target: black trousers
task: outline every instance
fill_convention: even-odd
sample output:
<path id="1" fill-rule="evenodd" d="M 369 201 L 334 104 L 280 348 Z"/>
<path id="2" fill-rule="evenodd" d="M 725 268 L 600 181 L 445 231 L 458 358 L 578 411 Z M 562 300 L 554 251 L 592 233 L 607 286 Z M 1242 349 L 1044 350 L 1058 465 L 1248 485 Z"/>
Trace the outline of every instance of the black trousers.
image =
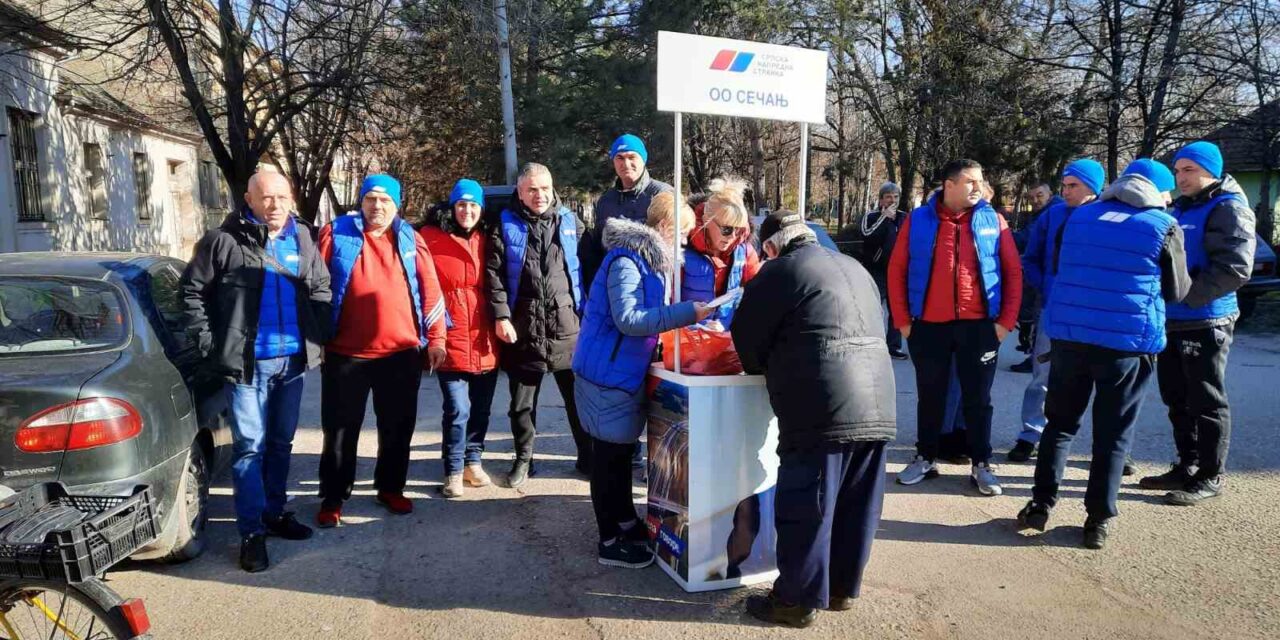
<path id="1" fill-rule="evenodd" d="M 1108 349 L 1079 345 L 1065 346 L 1058 341 L 1052 348 L 1045 412 L 1048 419 L 1047 426 L 1041 436 L 1034 477 L 1033 496 L 1035 501 L 1054 507 L 1072 442 L 1080 429 L 1082 417 L 1093 395 L 1093 432 L 1092 455 L 1085 498 L 1086 511 L 1091 518 L 1104 519 L 1118 515 L 1117 500 L 1125 459 L 1131 446 L 1134 428 L 1143 402 L 1145 390 L 1154 370 L 1154 356 L 1126 354 Z"/>
<path id="2" fill-rule="evenodd" d="M 544 376 L 544 373 L 508 372 L 511 401 L 509 413 L 516 459 L 521 460 L 532 460 L 537 418 L 537 403 Z M 577 451 L 578 460 L 590 465 L 591 457 L 591 438 L 582 428 L 576 408 L 574 396 L 574 375 L 570 369 L 551 372 L 565 404 L 565 409 Z M 628 449 L 628 456 L 633 454 Z"/>
<path id="3" fill-rule="evenodd" d="M 327 352 L 322 367 L 322 417 L 323 445 L 319 471 L 321 499 L 329 503 L 338 503 L 350 497 L 355 479 L 358 443 L 368 398 L 371 392 L 377 421 L 378 449 L 374 478 L 375 489 L 380 492 L 402 493 L 406 483 L 410 454 L 410 445 L 416 422 L 418 393 L 422 372 L 422 362 L 419 349 L 409 349 L 382 358 L 364 359 Z"/>
<path id="4" fill-rule="evenodd" d="M 591 437 L 593 456 L 590 478 L 590 492 L 601 542 L 617 537 L 623 533 L 622 524 L 638 521 L 632 495 L 632 456 L 635 444 L 618 444 Z"/>
<path id="5" fill-rule="evenodd" d="M 933 461 L 938 455 L 940 437 L 946 413 L 946 399 L 951 377 L 951 365 L 954 358 L 961 389 L 961 406 L 967 430 L 970 456 L 974 464 L 987 463 L 992 455 L 990 442 L 992 417 L 991 390 L 997 368 L 999 343 L 993 321 L 985 319 L 934 323 L 917 321 L 913 324 L 908 346 L 916 373 L 917 401 L 917 452 L 925 458 Z"/>
<path id="6" fill-rule="evenodd" d="M 775 594 L 785 602 L 815 608 L 827 608 L 830 597 L 855 597 L 859 595 L 863 573 L 868 561 L 881 514 L 884 489 L 886 442 L 858 442 L 825 449 L 781 453 L 775 499 L 778 577 L 773 586 Z"/>
<path id="7" fill-rule="evenodd" d="M 1196 476 L 1203 479 L 1212 478 L 1224 472 L 1228 451 L 1231 426 L 1230 410 L 1225 385 L 1225 375 L 1229 350 L 1233 337 L 1234 324 L 1219 327 L 1169 333 L 1166 349 L 1160 354 L 1157 365 L 1157 376 L 1162 400 L 1168 407 L 1176 449 L 1182 465 L 1199 467 Z"/>

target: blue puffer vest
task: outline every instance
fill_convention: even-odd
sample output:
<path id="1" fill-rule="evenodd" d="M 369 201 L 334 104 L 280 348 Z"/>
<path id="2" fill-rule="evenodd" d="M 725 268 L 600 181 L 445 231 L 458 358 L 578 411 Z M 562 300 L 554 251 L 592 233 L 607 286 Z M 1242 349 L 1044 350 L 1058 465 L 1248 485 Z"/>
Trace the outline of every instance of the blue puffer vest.
<path id="1" fill-rule="evenodd" d="M 505 252 L 508 305 L 514 311 L 519 289 L 520 279 L 524 266 L 528 237 L 528 224 L 522 216 L 506 208 L 501 214 L 501 229 Z M 559 215 L 559 227 L 558 234 L 567 272 L 569 277 L 576 312 L 582 313 L 582 294 L 581 271 L 578 255 L 578 239 L 576 219 L 570 211 L 562 207 L 554 215 Z"/>
<path id="2" fill-rule="evenodd" d="M 684 258 L 681 286 L 681 300 L 708 302 L 717 297 L 715 289 L 715 269 L 711 259 L 691 247 L 686 247 L 683 254 Z M 733 252 L 726 285 L 727 291 L 741 286 L 744 269 L 747 259 L 747 251 L 745 245 L 739 245 Z M 718 319 L 726 330 L 730 327 L 734 313 L 741 299 L 741 293 L 735 299 L 720 307 L 706 319 Z"/>
<path id="3" fill-rule="evenodd" d="M 1058 251 L 1057 237 L 1076 208 L 1068 205 L 1064 201 L 1048 207 L 1041 215 L 1048 216 L 1046 223 L 1045 247 L 1043 249 L 1044 262 L 1043 271 L 1043 283 L 1041 291 L 1043 298 L 1047 301 L 1050 297 L 1057 274 L 1055 270 Z"/>
<path id="4" fill-rule="evenodd" d="M 575 374 L 598 386 L 620 389 L 633 394 L 639 391 L 643 384 L 659 338 L 655 335 L 629 336 L 622 333 L 615 324 L 610 308 L 607 274 L 614 261 L 621 259 L 632 260 L 640 270 L 643 284 L 644 306 L 658 306 L 664 302 L 665 286 L 661 273 L 657 272 L 636 252 L 628 248 L 619 247 L 611 250 L 604 259 L 590 291 L 572 364 L 572 368 Z"/>
<path id="5" fill-rule="evenodd" d="M 1166 306 L 1162 295 L 1160 257 L 1168 230 L 1177 222 L 1161 209 L 1134 207 L 1116 200 L 1088 204 L 1076 209 L 1065 227 L 1055 287 L 1042 319 L 1047 335 L 1052 339 L 1088 344 L 1130 353 L 1154 354 L 1162 351 L 1166 343 L 1165 325 Z"/>
<path id="6" fill-rule="evenodd" d="M 923 205 L 912 211 L 910 221 L 908 276 L 908 292 L 909 308 L 912 318 L 918 318 L 923 315 L 928 287 L 932 272 L 936 241 L 940 226 L 936 208 L 938 195 L 936 194 Z M 984 199 L 976 205 L 971 216 L 971 229 L 977 251 L 988 314 L 993 319 L 999 316 L 1001 308 L 1001 268 L 999 250 L 1001 232 L 999 215 Z"/>
<path id="7" fill-rule="evenodd" d="M 265 265 L 257 331 L 255 339 L 255 356 L 258 360 L 290 356 L 299 353 L 303 347 L 298 317 L 297 296 L 291 276 L 299 275 L 300 261 L 296 224 L 291 218 L 275 239 L 268 238 L 265 252 L 290 271 L 286 275 L 269 263 Z M 250 214 L 246 214 L 251 222 L 257 223 Z"/>
<path id="8" fill-rule="evenodd" d="M 1184 211 L 1175 205 L 1171 213 L 1182 228 L 1184 236 L 1188 271 L 1194 274 L 1208 267 L 1210 263 L 1204 244 L 1204 235 L 1206 223 L 1211 212 L 1220 204 L 1230 199 L 1240 198 L 1238 193 L 1226 193 L 1217 196 L 1200 205 L 1192 207 Z M 1168 315 L 1170 319 L 1179 321 L 1202 320 L 1222 318 L 1237 314 L 1239 310 L 1236 293 L 1232 291 L 1201 307 L 1192 307 L 1183 303 L 1176 303 L 1169 306 Z"/>
<path id="9" fill-rule="evenodd" d="M 332 255 L 328 265 L 331 276 L 333 299 L 334 327 L 338 326 L 338 322 L 351 275 L 364 243 L 364 218 L 360 211 L 337 217 L 332 223 Z M 411 225 L 397 217 L 392 224 L 391 230 L 394 234 L 398 254 L 405 273 L 420 338 L 420 347 L 427 346 L 426 332 L 431 323 L 439 318 L 434 317 L 424 323 L 422 316 L 422 300 L 416 262 L 416 249 L 417 235 Z"/>

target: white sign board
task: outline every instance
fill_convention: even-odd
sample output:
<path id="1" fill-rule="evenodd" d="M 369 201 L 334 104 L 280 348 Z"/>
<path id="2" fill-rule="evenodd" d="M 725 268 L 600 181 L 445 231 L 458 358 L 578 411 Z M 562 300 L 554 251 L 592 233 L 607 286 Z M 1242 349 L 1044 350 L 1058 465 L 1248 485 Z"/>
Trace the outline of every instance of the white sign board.
<path id="1" fill-rule="evenodd" d="M 827 69 L 828 54 L 823 51 L 662 31 L 658 35 L 657 108 L 661 111 L 747 117 L 821 124 L 825 122 Z"/>

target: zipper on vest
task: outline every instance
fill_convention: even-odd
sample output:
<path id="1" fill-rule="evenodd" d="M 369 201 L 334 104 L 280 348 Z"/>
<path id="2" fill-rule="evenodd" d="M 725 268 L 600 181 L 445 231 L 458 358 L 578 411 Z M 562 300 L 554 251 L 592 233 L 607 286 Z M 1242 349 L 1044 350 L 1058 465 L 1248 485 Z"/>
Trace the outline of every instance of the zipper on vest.
<path id="1" fill-rule="evenodd" d="M 958 320 L 960 316 L 959 291 L 958 281 L 959 275 L 960 258 L 959 254 L 961 250 L 960 237 L 960 226 L 957 222 L 954 227 L 953 278 L 953 291 L 954 319 Z"/>
<path id="2" fill-rule="evenodd" d="M 620 332 L 615 341 L 615 344 L 611 352 L 610 361 L 614 361 L 620 348 L 623 338 L 623 336 Z"/>

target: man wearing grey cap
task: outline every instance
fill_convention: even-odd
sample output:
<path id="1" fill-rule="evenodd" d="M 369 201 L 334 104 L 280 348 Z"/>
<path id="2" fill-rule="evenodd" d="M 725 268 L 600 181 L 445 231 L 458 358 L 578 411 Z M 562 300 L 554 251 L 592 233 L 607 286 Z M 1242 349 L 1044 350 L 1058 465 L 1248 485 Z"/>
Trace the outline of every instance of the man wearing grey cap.
<path id="1" fill-rule="evenodd" d="M 856 260 L 821 247 L 800 214 L 778 210 L 763 220 L 759 234 L 768 261 L 746 286 L 730 331 L 746 373 L 764 374 L 770 402 L 778 420 L 780 461 L 775 497 L 778 577 L 769 596 L 754 596 L 747 601 L 748 613 L 767 622 L 803 627 L 813 624 L 819 608 L 843 612 L 857 596 L 881 514 L 887 445 L 896 435 L 896 394 L 893 371 L 883 335 L 883 312 L 874 280 Z"/>
<path id="2" fill-rule="evenodd" d="M 878 195 L 878 208 L 863 215 L 853 227 L 852 237 L 860 242 L 853 256 L 859 260 L 875 280 L 882 300 L 888 300 L 887 283 L 888 267 L 892 250 L 896 242 L 900 225 L 906 214 L 899 207 L 901 189 L 894 182 L 886 182 L 880 187 Z M 892 322 L 887 322 L 886 338 L 890 354 L 895 359 L 904 360 L 909 357 L 902 349 L 902 336 Z"/>

